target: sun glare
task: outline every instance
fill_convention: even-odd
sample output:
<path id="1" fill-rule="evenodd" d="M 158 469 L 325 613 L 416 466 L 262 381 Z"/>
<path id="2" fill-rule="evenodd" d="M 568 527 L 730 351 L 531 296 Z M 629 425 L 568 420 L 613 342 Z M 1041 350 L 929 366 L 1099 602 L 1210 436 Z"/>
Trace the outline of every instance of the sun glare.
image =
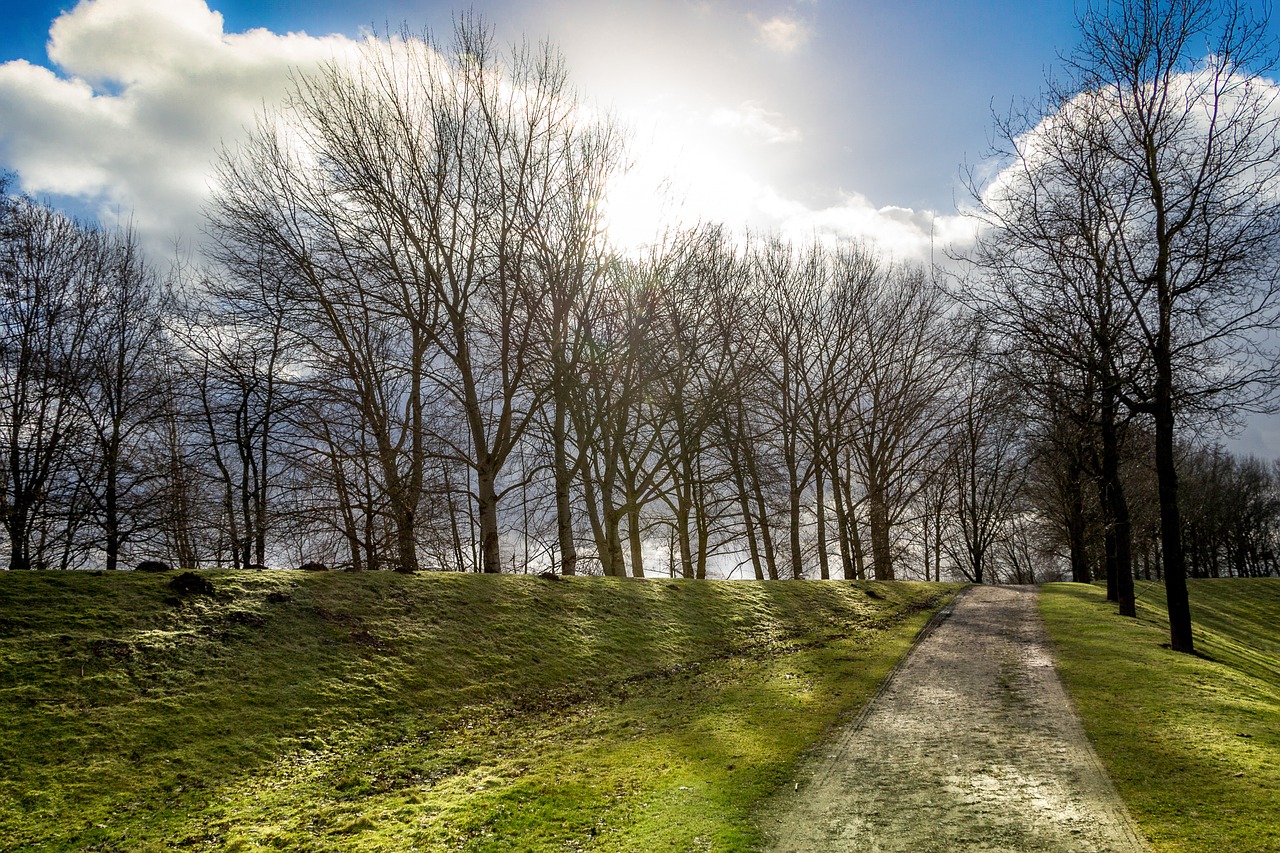
<path id="1" fill-rule="evenodd" d="M 656 113 L 646 119 L 647 126 L 635 134 L 631 154 L 633 166 L 611 184 L 605 206 L 608 232 L 615 247 L 624 252 L 635 252 L 659 239 L 664 232 L 708 221 L 721 222 L 734 230 L 754 223 L 761 211 L 761 200 L 765 190 L 753 173 L 748 155 L 731 134 L 703 119 L 690 116 L 679 118 L 666 113 Z"/>

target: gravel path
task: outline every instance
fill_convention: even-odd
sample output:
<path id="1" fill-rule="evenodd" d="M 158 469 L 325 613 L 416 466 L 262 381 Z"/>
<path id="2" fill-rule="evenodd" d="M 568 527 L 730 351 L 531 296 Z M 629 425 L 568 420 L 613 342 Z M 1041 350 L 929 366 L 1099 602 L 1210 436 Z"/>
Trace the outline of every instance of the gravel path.
<path id="1" fill-rule="evenodd" d="M 796 783 L 773 799 L 761 824 L 776 853 L 859 851 L 918 853 L 969 851 L 1059 853 L 1145 853 L 1149 850 L 1132 823 L 1092 749 L 1059 680 L 1037 606 L 1036 587 L 982 586 L 966 590 L 917 646 L 856 721 L 816 752 Z"/>

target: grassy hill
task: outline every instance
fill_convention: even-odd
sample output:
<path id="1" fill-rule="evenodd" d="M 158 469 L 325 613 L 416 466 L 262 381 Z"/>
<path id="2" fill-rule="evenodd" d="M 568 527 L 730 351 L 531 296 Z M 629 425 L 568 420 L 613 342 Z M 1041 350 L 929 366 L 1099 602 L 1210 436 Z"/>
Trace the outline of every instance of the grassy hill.
<path id="1" fill-rule="evenodd" d="M 953 587 L 917 584 L 640 582 L 602 579 L 278 572 L 201 572 L 214 586 L 214 595 L 177 595 L 169 586 L 172 575 L 0 572 L 0 850 L 198 850 L 386 851 L 425 850 L 747 850 L 757 839 L 749 817 L 756 802 L 786 780 L 800 753 L 828 727 L 863 703 Z"/>
<path id="2" fill-rule="evenodd" d="M 1082 715 L 1088 733 L 1135 819 L 1159 853 L 1196 853 L 1219 850 L 1246 853 L 1280 850 L 1280 579 L 1189 580 L 1196 655 L 1177 654 L 1168 650 L 1168 625 L 1163 585 L 1139 583 L 1138 619 L 1120 618 L 1099 587 L 1067 584 L 1047 586 L 1041 607 L 1059 654 L 1059 669 Z"/>

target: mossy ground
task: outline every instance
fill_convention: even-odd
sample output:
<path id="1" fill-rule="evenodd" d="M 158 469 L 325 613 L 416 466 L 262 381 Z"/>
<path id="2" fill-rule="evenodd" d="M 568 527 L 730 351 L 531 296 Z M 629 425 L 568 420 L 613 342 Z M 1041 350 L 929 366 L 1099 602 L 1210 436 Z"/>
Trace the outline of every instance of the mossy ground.
<path id="1" fill-rule="evenodd" d="M 1049 585 L 1042 598 L 1042 610 L 1058 651 L 1060 672 L 1082 716 L 1089 735 L 1136 821 L 1159 853 L 1218 851 L 1249 853 L 1280 850 L 1280 579 L 1189 580 L 1196 655 L 1177 654 L 1168 649 L 1168 624 L 1162 585 L 1139 583 L 1138 619 L 1121 618 L 1099 587 L 1070 584 Z"/>
<path id="2" fill-rule="evenodd" d="M 790 774 L 802 751 L 869 697 L 919 629 L 954 588 L 923 584 L 636 582 L 604 579 L 276 572 L 206 572 L 218 595 L 175 600 L 163 574 L 0 573 L 0 850 L 168 850 L 744 850 L 758 843 L 751 811 Z"/>

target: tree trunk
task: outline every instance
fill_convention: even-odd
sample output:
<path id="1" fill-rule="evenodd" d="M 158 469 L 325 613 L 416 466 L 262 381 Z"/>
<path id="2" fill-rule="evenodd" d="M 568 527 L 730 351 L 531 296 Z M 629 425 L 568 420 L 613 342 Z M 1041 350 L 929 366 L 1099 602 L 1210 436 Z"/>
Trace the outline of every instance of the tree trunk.
<path id="1" fill-rule="evenodd" d="M 1086 524 L 1082 478 L 1083 472 L 1078 462 L 1072 461 L 1069 466 L 1067 489 L 1067 516 L 1065 520 L 1072 576 L 1072 581 L 1079 583 L 1092 583 L 1092 574 L 1089 564 L 1086 541 Z"/>
<path id="2" fill-rule="evenodd" d="M 118 568 L 121 545 L 118 504 L 118 454 L 115 459 L 103 460 L 107 463 L 106 478 L 104 485 L 104 524 L 106 560 L 106 569 L 111 572 Z"/>
<path id="3" fill-rule="evenodd" d="M 1170 396 L 1166 394 L 1157 396 L 1157 411 L 1155 421 L 1156 465 L 1161 528 L 1161 545 L 1170 629 L 1171 647 L 1175 652 L 1194 653 L 1194 645 L 1185 571 L 1185 560 L 1181 544 L 1181 524 L 1177 493 L 1177 477 L 1174 446 L 1174 419 Z"/>
<path id="4" fill-rule="evenodd" d="M 1106 583 L 1106 601 L 1118 603 L 1117 558 L 1116 536 L 1111 515 L 1110 484 L 1106 481 L 1105 476 L 1100 476 L 1097 481 L 1099 503 L 1103 513 L 1103 534 L 1104 568 Z"/>
<path id="5" fill-rule="evenodd" d="M 239 495 L 242 521 L 241 536 L 237 544 L 237 553 L 235 558 L 238 568 L 247 569 L 252 562 L 252 545 L 254 538 L 254 515 L 252 510 L 253 496 L 250 459 L 246 448 L 243 442 L 238 441 L 237 445 L 242 458 L 241 465 Z"/>
<path id="6" fill-rule="evenodd" d="M 710 514 L 705 504 L 705 492 L 699 488 L 694 510 L 694 524 L 697 535 L 697 548 L 695 562 L 695 578 L 704 581 L 707 577 L 707 566 L 709 554 L 711 530 L 709 522 Z"/>
<path id="7" fill-rule="evenodd" d="M 395 518 L 397 555 L 395 571 L 404 574 L 413 573 L 417 568 L 415 527 L 416 523 L 415 512 L 411 507 L 399 506 L 396 510 Z"/>
<path id="8" fill-rule="evenodd" d="M 758 478 L 753 478 L 754 492 L 757 508 L 761 541 L 769 580 L 778 580 L 780 576 L 777 563 L 777 556 L 773 540 L 773 534 L 768 515 L 767 503 L 764 494 L 763 487 Z"/>
<path id="9" fill-rule="evenodd" d="M 892 560 L 888 512 L 881 489 L 875 486 L 872 491 L 869 503 L 869 522 L 875 579 L 879 581 L 896 579 Z"/>
<path id="10" fill-rule="evenodd" d="M 764 569 L 757 540 L 757 535 L 745 479 L 740 460 L 740 456 L 736 438 L 730 438 L 727 443 L 730 457 L 729 461 L 734 478 L 744 530 L 755 579 L 764 580 Z"/>
<path id="11" fill-rule="evenodd" d="M 1155 275 L 1159 316 L 1153 359 L 1156 372 L 1154 394 L 1155 460 L 1161 529 L 1161 544 L 1172 651 L 1194 653 L 1194 646 L 1187 588 L 1185 558 L 1182 546 L 1175 450 L 1175 434 L 1176 424 L 1173 404 L 1172 327 L 1173 296 L 1168 267 L 1169 261 L 1167 242 L 1159 246 Z M 1157 234 L 1167 235 L 1163 209 L 1158 209 Z"/>
<path id="12" fill-rule="evenodd" d="M 1119 470 L 1119 436 L 1115 421 L 1116 403 L 1109 393 L 1104 398 L 1102 406 L 1102 501 L 1107 517 L 1108 589 L 1112 588 L 1114 575 L 1115 599 L 1118 603 L 1120 615 L 1132 617 L 1136 616 L 1133 578 L 1130 513 Z"/>
<path id="13" fill-rule="evenodd" d="M 570 492 L 572 475 L 568 463 L 567 445 L 566 406 L 561 392 L 558 388 L 554 401 L 552 432 L 557 535 L 561 561 L 561 574 L 574 576 L 578 558 L 573 528 L 571 498 Z"/>
<path id="14" fill-rule="evenodd" d="M 847 460 L 842 486 L 845 490 L 844 495 L 846 506 L 849 539 L 857 580 L 867 580 L 865 550 L 861 534 L 859 530 L 859 521 L 857 515 L 857 504 L 853 499 L 852 487 L 853 477 L 851 461 Z"/>
<path id="15" fill-rule="evenodd" d="M 11 509 L 8 524 L 10 548 L 9 570 L 31 570 L 31 563 L 28 549 L 29 529 L 29 509 L 19 503 Z"/>
<path id="16" fill-rule="evenodd" d="M 626 577 L 626 568 L 623 553 L 620 529 L 623 512 L 615 505 L 609 497 L 605 495 L 605 505 L 603 514 L 606 551 L 608 557 L 607 562 L 602 560 L 605 564 L 605 572 L 606 576 L 621 577 Z"/>
<path id="17" fill-rule="evenodd" d="M 495 480 L 496 472 L 482 466 L 477 471 L 477 510 L 480 528 L 481 561 L 483 573 L 496 574 L 501 572 L 501 560 L 498 519 L 497 515 L 498 503 Z"/>
<path id="18" fill-rule="evenodd" d="M 856 513 L 851 511 L 848 518 L 850 542 L 853 552 L 853 558 L 857 580 L 867 580 L 866 557 L 862 537 L 859 531 L 859 523 Z"/>
<path id="19" fill-rule="evenodd" d="M 643 546 L 641 534 L 640 504 L 633 498 L 628 507 L 628 533 L 631 561 L 631 576 L 642 579 L 645 575 L 643 564 Z"/>
<path id="20" fill-rule="evenodd" d="M 803 568 L 801 548 L 800 531 L 801 500 L 802 496 L 800 489 L 794 485 L 795 479 L 793 476 L 793 485 L 790 491 L 790 534 L 792 578 L 797 581 L 803 578 Z"/>
<path id="21" fill-rule="evenodd" d="M 690 512 L 688 503 L 682 495 L 678 502 L 675 520 L 681 564 L 682 576 L 687 579 L 694 579 L 694 570 L 692 550 L 689 532 Z"/>
<path id="22" fill-rule="evenodd" d="M 853 580 L 857 578 L 857 573 L 854 561 L 849 528 L 849 520 L 843 496 L 844 487 L 836 474 L 832 481 L 835 517 L 842 565 L 843 577 L 847 580 Z M 833 464 L 832 471 L 839 471 Z"/>
<path id="23" fill-rule="evenodd" d="M 607 535 L 605 531 L 605 523 L 602 517 L 601 503 L 597 498 L 595 487 L 588 465 L 584 465 L 581 470 L 584 499 L 588 517 L 596 547 L 597 556 L 601 563 L 602 571 L 606 576 L 612 576 L 613 572 L 611 563 L 612 557 Z"/>
<path id="24" fill-rule="evenodd" d="M 827 552 L 826 520 L 825 507 L 824 481 L 822 467 L 819 463 L 815 468 L 815 484 L 816 492 L 815 501 L 817 548 L 819 560 L 820 577 L 823 581 L 830 579 L 829 560 Z"/>

